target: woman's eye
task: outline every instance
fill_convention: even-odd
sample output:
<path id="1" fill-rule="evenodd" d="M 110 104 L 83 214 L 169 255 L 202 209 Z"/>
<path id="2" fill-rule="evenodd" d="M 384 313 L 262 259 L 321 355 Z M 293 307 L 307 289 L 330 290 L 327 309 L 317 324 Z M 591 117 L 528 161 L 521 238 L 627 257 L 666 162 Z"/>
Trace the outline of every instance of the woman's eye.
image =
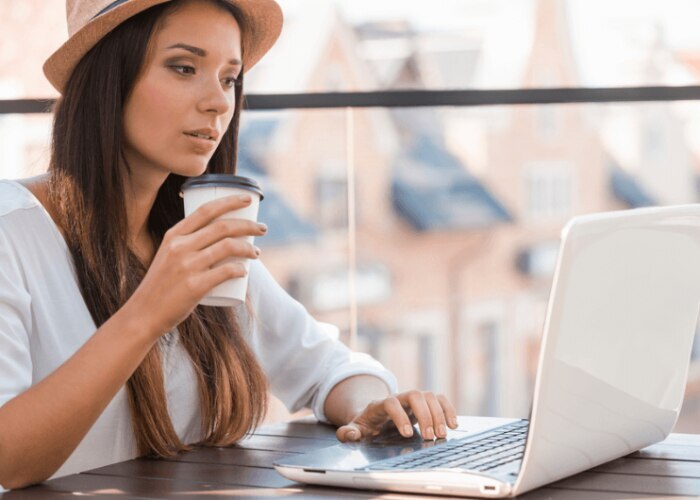
<path id="1" fill-rule="evenodd" d="M 176 72 L 182 75 L 191 75 L 196 74 L 196 70 L 193 66 L 183 65 L 171 65 L 170 67 Z M 241 81 L 239 77 L 227 77 L 222 80 L 223 87 L 230 89 L 241 84 Z"/>
<path id="2" fill-rule="evenodd" d="M 225 87 L 230 89 L 241 84 L 239 78 L 235 77 L 228 77 L 223 80 L 224 84 Z"/>
<path id="3" fill-rule="evenodd" d="M 174 65 L 170 67 L 175 71 L 181 74 L 194 74 L 195 72 L 195 68 L 191 66 L 181 65 Z"/>

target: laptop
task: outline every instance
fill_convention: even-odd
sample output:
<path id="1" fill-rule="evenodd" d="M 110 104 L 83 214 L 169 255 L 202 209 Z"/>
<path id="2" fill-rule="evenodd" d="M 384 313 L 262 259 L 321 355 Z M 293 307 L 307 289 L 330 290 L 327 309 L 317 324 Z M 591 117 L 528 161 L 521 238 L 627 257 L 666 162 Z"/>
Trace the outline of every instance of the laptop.
<path id="1" fill-rule="evenodd" d="M 700 204 L 639 209 L 579 216 L 570 221 L 563 231 L 545 323 L 530 419 L 461 417 L 458 430 L 450 430 L 447 438 L 424 442 L 418 435 L 412 439 L 403 438 L 397 433 L 358 443 L 347 443 L 279 460 L 273 465 L 280 474 L 297 482 L 354 488 L 492 498 L 514 496 L 623 456 L 666 438 L 675 425 L 682 404 L 700 303 Z"/>

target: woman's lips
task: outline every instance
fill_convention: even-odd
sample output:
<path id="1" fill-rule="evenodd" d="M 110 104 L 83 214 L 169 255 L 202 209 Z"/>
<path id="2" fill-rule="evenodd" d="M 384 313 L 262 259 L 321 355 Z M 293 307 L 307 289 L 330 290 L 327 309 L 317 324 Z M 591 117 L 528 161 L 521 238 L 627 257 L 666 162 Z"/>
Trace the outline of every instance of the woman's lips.
<path id="1" fill-rule="evenodd" d="M 194 148 L 202 152 L 208 152 L 212 150 L 216 147 L 216 141 L 211 139 L 207 139 L 183 133 L 185 137 Z"/>

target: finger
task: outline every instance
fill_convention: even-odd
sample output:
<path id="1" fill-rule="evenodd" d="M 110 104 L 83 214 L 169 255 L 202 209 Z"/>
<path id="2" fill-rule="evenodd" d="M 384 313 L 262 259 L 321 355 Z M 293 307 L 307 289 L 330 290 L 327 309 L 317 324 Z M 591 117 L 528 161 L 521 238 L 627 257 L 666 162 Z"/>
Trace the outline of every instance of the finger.
<path id="1" fill-rule="evenodd" d="M 192 248 L 199 250 L 206 248 L 223 239 L 229 237 L 237 237 L 260 236 L 264 235 L 267 230 L 266 225 L 258 222 L 244 219 L 219 219 L 196 231 L 186 237 Z"/>
<path id="2" fill-rule="evenodd" d="M 392 396 L 386 399 L 374 401 L 368 404 L 364 411 L 351 422 L 346 425 L 353 425 L 360 435 L 356 438 L 377 436 L 388 428 L 393 428 L 395 425 L 405 437 L 409 437 L 413 434 L 413 430 L 410 420 L 410 418 L 398 399 Z M 349 432 L 349 429 L 343 432 Z"/>
<path id="3" fill-rule="evenodd" d="M 431 440 L 435 438 L 431 413 L 424 396 L 422 392 L 415 390 L 400 395 L 399 398 L 404 406 L 410 407 L 418 421 L 421 432 L 424 438 Z"/>
<path id="4" fill-rule="evenodd" d="M 246 207 L 252 202 L 252 196 L 246 194 L 223 197 L 206 203 L 197 208 L 194 212 L 180 221 L 171 228 L 172 232 L 179 235 L 183 235 L 190 234 L 200 229 L 208 224 L 212 221 L 228 212 Z"/>
<path id="5" fill-rule="evenodd" d="M 202 269 L 207 269 L 225 259 L 234 257 L 241 258 L 257 259 L 260 253 L 259 249 L 243 239 L 237 238 L 226 238 L 221 240 L 209 247 L 201 251 L 198 256 L 198 265 Z"/>
<path id="6" fill-rule="evenodd" d="M 458 423 L 457 414 L 455 409 L 451 402 L 450 402 L 445 395 L 439 394 L 437 398 L 443 409 L 448 424 L 450 428 L 454 429 L 458 428 Z"/>
<path id="7" fill-rule="evenodd" d="M 242 262 L 234 262 L 220 265 L 202 273 L 193 278 L 194 282 L 192 286 L 202 296 L 218 285 L 228 280 L 243 277 L 248 274 Z"/>
<path id="8" fill-rule="evenodd" d="M 414 429 L 409 416 L 401 402 L 398 398 L 394 396 L 387 398 L 382 402 L 384 410 L 402 435 L 405 437 L 413 437 Z"/>
<path id="9" fill-rule="evenodd" d="M 350 423 L 341 427 L 337 429 L 336 434 L 337 439 L 342 442 L 347 442 L 358 441 L 362 438 L 363 434 L 361 428 L 353 422 Z"/>
<path id="10" fill-rule="evenodd" d="M 443 438 L 447 436 L 446 421 L 443 409 L 436 397 L 432 392 L 426 392 L 424 395 L 426 401 L 429 408 L 434 426 L 435 435 L 439 438 Z"/>

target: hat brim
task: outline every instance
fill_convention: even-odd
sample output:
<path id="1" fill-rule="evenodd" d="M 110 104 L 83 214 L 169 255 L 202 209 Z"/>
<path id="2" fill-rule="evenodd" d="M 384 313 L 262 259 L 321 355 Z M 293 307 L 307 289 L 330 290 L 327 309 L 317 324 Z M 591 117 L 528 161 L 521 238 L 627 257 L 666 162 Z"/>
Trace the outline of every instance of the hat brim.
<path id="1" fill-rule="evenodd" d="M 131 17 L 151 7 L 172 0 L 132 0 L 122 4 L 92 20 L 74 34 L 57 50 L 47 59 L 43 66 L 44 74 L 52 85 L 62 94 L 65 87 L 75 67 L 83 56 L 111 31 Z M 281 32 L 283 21 L 283 16 L 280 6 L 273 0 L 225 0 L 242 11 L 244 30 L 242 34 L 244 72 L 253 67 L 274 44 Z"/>

